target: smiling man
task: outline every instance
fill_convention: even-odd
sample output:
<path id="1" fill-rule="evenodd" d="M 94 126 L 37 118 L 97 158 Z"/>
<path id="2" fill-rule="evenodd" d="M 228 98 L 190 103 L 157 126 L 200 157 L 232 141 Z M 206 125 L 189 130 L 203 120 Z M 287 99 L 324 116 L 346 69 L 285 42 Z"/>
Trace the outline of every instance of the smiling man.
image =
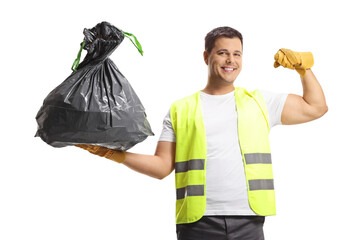
<path id="1" fill-rule="evenodd" d="M 208 45 L 213 44 L 215 46 L 206 46 L 206 50 L 204 52 L 204 58 L 205 62 L 208 66 L 208 83 L 206 87 L 203 91 L 209 93 L 214 90 L 218 89 L 226 92 L 234 90 L 233 83 L 240 72 L 242 68 L 242 42 L 240 38 L 233 38 L 221 37 L 216 39 L 215 43 L 209 42 Z"/>
<path id="2" fill-rule="evenodd" d="M 116 151 L 97 146 L 83 145 L 79 146 L 93 153 L 121 163 L 138 172 L 160 179 L 168 176 L 175 168 L 176 198 L 176 230 L 178 240 L 214 240 L 237 239 L 264 240 L 263 227 L 265 216 L 275 215 L 275 201 L 271 154 L 269 143 L 269 130 L 276 125 L 304 123 L 319 118 L 327 112 L 327 107 L 321 86 L 310 69 L 313 64 L 313 58 L 311 53 L 294 52 L 287 49 L 281 49 L 276 53 L 274 67 L 282 66 L 290 69 L 294 69 L 299 73 L 303 88 L 303 96 L 292 94 L 279 94 L 257 90 L 251 92 L 239 87 L 234 87 L 234 82 L 242 68 L 243 37 L 238 31 L 229 27 L 220 27 L 209 32 L 205 38 L 204 60 L 208 67 L 207 85 L 203 90 L 174 102 L 164 120 L 164 125 L 154 156 Z"/>

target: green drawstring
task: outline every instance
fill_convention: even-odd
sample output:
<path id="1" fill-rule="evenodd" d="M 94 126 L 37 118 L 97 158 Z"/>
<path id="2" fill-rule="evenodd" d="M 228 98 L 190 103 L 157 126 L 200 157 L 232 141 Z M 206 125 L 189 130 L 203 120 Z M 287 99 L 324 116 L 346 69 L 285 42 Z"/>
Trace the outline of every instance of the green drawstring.
<path id="1" fill-rule="evenodd" d="M 72 72 L 76 72 L 77 70 L 77 68 L 79 64 L 82 50 L 85 44 L 85 39 L 84 39 L 80 49 L 78 53 L 77 58 L 75 59 L 71 69 L 74 71 Z"/>
<path id="2" fill-rule="evenodd" d="M 121 30 L 124 33 L 125 37 L 129 38 L 130 40 L 133 44 L 138 50 L 141 55 L 143 55 L 143 51 L 141 45 L 138 41 L 136 37 L 133 34 L 125 32 Z M 135 44 L 134 41 L 129 37 L 133 37 L 135 41 Z"/>
<path id="3" fill-rule="evenodd" d="M 122 31 L 126 37 L 130 39 L 130 40 L 133 44 L 138 50 L 141 55 L 143 55 L 143 52 L 141 44 L 139 43 L 137 39 L 133 34 Z M 77 68 L 79 64 L 81 56 L 81 53 L 84 47 L 85 43 L 85 39 L 84 39 L 80 49 L 78 53 L 77 58 L 75 59 L 71 69 L 75 72 L 77 71 Z M 131 37 L 135 38 L 134 39 L 134 41 L 130 38 Z M 135 43 L 133 42 L 135 41 Z"/>

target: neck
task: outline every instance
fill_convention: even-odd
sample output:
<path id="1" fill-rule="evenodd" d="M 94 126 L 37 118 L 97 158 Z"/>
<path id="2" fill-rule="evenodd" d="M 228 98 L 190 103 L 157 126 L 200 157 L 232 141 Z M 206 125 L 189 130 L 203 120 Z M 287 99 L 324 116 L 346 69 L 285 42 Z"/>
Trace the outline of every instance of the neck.
<path id="1" fill-rule="evenodd" d="M 223 95 L 231 92 L 234 91 L 235 88 L 233 84 L 225 85 L 217 85 L 208 83 L 206 87 L 202 90 L 203 92 L 212 95 Z"/>

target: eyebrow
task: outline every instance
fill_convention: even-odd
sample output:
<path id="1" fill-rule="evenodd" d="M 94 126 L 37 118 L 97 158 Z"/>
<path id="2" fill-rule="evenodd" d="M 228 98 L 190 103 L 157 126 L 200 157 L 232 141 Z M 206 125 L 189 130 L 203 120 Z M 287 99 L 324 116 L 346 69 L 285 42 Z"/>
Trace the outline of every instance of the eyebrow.
<path id="1" fill-rule="evenodd" d="M 219 49 L 217 52 L 217 53 L 223 51 L 230 51 L 227 49 Z M 239 50 L 236 50 L 233 52 L 237 52 L 241 54 L 243 53 Z"/>

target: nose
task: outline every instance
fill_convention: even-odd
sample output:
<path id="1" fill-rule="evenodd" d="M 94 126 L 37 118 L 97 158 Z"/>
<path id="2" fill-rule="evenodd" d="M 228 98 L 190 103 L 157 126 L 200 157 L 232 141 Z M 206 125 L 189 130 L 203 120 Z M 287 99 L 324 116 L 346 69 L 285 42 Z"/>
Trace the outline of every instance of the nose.
<path id="1" fill-rule="evenodd" d="M 234 61 L 234 56 L 231 54 L 229 54 L 227 60 L 226 58 L 226 63 L 233 63 Z"/>

